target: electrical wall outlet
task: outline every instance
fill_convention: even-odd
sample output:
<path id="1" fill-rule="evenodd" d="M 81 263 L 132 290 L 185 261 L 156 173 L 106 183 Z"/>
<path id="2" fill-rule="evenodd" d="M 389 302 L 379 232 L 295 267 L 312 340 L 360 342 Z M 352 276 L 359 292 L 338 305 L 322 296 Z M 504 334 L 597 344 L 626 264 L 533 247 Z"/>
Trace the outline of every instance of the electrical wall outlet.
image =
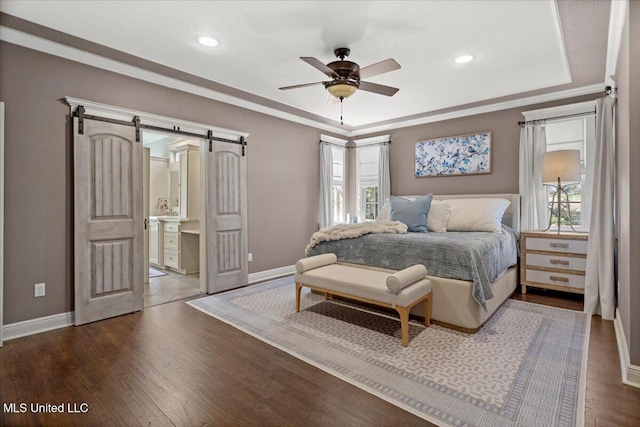
<path id="1" fill-rule="evenodd" d="M 248 253 L 248 261 L 251 262 L 252 260 L 252 253 Z"/>
<path id="2" fill-rule="evenodd" d="M 37 283 L 39 284 L 35 284 L 35 288 L 34 297 L 41 297 L 45 296 L 45 283 Z"/>

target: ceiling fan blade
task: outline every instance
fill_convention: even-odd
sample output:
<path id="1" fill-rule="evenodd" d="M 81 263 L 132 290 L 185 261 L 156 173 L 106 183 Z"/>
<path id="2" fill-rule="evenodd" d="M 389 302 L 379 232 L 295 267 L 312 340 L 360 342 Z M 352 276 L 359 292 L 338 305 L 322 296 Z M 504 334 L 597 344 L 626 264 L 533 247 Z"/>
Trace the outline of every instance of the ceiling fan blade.
<path id="1" fill-rule="evenodd" d="M 328 76 L 333 78 L 338 76 L 336 72 L 323 63 L 319 60 L 313 57 L 300 57 L 300 59 L 306 62 Z"/>
<path id="2" fill-rule="evenodd" d="M 360 81 L 359 89 L 362 90 L 379 94 L 388 96 L 392 96 L 400 89 L 392 87 L 373 83 Z"/>
<path id="3" fill-rule="evenodd" d="M 339 104 L 340 102 L 339 98 L 334 97 L 333 95 L 329 95 L 329 98 L 327 104 L 331 105 L 334 104 Z"/>
<path id="4" fill-rule="evenodd" d="M 281 90 L 286 90 L 299 88 L 313 86 L 324 83 L 322 82 L 316 82 L 312 83 L 303 84 L 288 86 L 278 88 Z"/>
<path id="5" fill-rule="evenodd" d="M 359 73 L 361 79 L 365 79 L 374 76 L 402 68 L 394 59 L 388 59 L 383 61 L 376 63 L 360 69 Z"/>

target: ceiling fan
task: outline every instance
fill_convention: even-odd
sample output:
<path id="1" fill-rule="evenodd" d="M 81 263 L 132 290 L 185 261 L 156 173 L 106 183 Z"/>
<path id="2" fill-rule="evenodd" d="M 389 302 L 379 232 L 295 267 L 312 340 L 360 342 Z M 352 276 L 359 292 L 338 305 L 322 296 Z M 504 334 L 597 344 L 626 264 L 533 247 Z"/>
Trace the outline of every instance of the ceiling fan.
<path id="1" fill-rule="evenodd" d="M 332 96 L 330 97 L 330 101 L 339 99 L 340 101 L 354 94 L 358 89 L 387 96 L 392 96 L 400 89 L 392 87 L 360 80 L 402 68 L 394 59 L 389 59 L 361 68 L 358 64 L 344 59 L 350 55 L 350 49 L 342 47 L 334 50 L 334 55 L 340 59 L 325 65 L 319 60 L 313 57 L 301 57 L 301 59 L 331 78 L 331 80 L 283 87 L 279 88 L 281 90 L 286 90 L 299 88 L 322 84 Z"/>

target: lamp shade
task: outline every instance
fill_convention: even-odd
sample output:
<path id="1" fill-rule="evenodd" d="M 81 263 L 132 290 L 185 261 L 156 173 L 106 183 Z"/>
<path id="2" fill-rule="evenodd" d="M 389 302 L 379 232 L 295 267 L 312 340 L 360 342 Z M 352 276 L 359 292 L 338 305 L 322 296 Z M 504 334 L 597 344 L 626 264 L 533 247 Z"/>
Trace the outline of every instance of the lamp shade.
<path id="1" fill-rule="evenodd" d="M 542 179 L 544 184 L 557 184 L 558 180 L 562 183 L 577 183 L 581 182 L 580 154 L 580 150 L 571 149 L 573 150 L 561 150 L 545 152 L 542 157 Z"/>

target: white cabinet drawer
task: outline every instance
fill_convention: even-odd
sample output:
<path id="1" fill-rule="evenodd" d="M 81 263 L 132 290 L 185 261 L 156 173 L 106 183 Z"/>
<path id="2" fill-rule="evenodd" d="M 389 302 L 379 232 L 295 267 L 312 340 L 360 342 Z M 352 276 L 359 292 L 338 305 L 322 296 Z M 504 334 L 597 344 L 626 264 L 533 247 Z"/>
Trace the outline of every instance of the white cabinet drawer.
<path id="1" fill-rule="evenodd" d="M 525 269 L 525 282 L 533 282 L 550 285 L 584 289 L 585 281 L 585 276 L 565 273 L 552 272 L 528 269 Z"/>
<path id="2" fill-rule="evenodd" d="M 544 255 L 542 254 L 526 253 L 526 266 L 532 266 L 567 270 L 586 271 L 586 258 L 557 255 Z"/>
<path id="3" fill-rule="evenodd" d="M 179 233 L 180 231 L 180 224 L 178 223 L 165 222 L 164 225 L 164 231 L 167 232 Z"/>
<path id="4" fill-rule="evenodd" d="M 179 233 L 165 232 L 164 235 L 164 248 L 167 249 L 173 249 L 177 251 L 181 250 L 180 249 L 180 242 Z"/>
<path id="5" fill-rule="evenodd" d="M 164 253 L 164 265 L 179 269 L 180 268 L 179 255 L 177 251 L 171 250 L 165 250 Z"/>
<path id="6" fill-rule="evenodd" d="M 551 238 L 542 238 L 526 237 L 526 250 L 529 251 L 533 250 L 537 251 L 560 252 L 564 253 L 587 254 L 588 241 L 584 240 L 573 240 L 558 238 L 555 239 Z"/>

